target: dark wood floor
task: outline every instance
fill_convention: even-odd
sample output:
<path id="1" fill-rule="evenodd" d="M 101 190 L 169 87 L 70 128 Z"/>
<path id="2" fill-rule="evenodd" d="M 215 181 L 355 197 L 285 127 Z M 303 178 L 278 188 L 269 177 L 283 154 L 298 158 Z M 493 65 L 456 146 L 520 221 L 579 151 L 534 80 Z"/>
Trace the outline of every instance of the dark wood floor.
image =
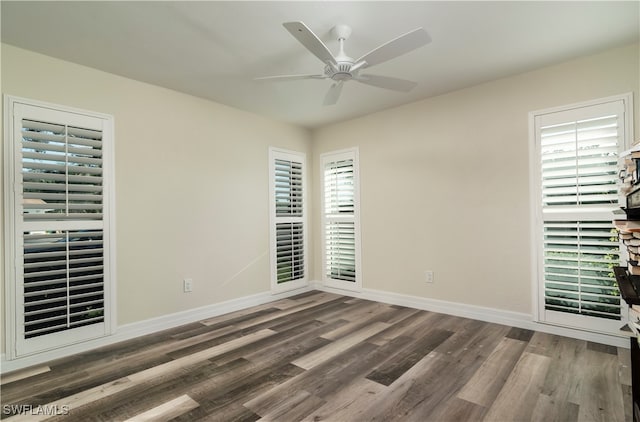
<path id="1" fill-rule="evenodd" d="M 631 421 L 630 357 L 629 350 L 515 328 L 315 291 L 279 301 L 195 323 L 60 360 L 21 374 L 9 374 L 2 378 L 2 418 L 8 420 L 120 421 L 124 420 L 313 421 L 593 421 Z M 24 411 L 18 415 L 7 415 L 13 411 Z"/>

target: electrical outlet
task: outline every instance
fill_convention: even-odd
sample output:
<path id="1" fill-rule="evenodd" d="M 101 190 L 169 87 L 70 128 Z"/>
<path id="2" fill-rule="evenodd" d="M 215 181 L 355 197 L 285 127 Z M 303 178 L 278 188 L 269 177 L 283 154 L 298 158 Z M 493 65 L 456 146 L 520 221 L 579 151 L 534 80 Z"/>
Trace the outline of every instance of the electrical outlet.
<path id="1" fill-rule="evenodd" d="M 193 290 L 193 280 L 191 279 L 184 279 L 183 282 L 183 291 L 186 292 L 192 292 Z"/>
<path id="2" fill-rule="evenodd" d="M 429 270 L 427 271 L 425 271 L 425 278 L 427 283 L 433 283 L 434 281 L 434 276 L 433 271 Z"/>

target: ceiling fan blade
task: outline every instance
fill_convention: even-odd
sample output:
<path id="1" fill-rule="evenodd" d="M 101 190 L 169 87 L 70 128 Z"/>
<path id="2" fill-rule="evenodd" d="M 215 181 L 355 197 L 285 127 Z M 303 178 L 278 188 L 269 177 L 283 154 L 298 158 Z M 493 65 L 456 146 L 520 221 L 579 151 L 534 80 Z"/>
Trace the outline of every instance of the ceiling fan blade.
<path id="1" fill-rule="evenodd" d="M 332 84 L 325 96 L 323 103 L 324 106 L 332 105 L 336 104 L 340 96 L 344 82 L 340 81 L 339 82 Z"/>
<path id="2" fill-rule="evenodd" d="M 325 75 L 307 74 L 302 74 L 300 75 L 282 75 L 274 76 L 258 77 L 253 80 L 265 80 L 286 81 L 292 80 L 313 79 L 325 79 L 329 77 Z"/>
<path id="3" fill-rule="evenodd" d="M 329 63 L 337 63 L 335 58 L 323 42 L 302 22 L 287 22 L 282 25 L 302 44 L 313 54 L 326 64 Z"/>
<path id="4" fill-rule="evenodd" d="M 407 92 L 411 90 L 419 84 L 415 82 L 402 79 L 378 75 L 360 74 L 355 80 L 362 83 L 374 86 L 381 88 L 393 90 L 398 91 Z"/>
<path id="5" fill-rule="evenodd" d="M 370 67 L 407 53 L 429 43 L 432 39 L 427 32 L 422 28 L 418 28 L 410 32 L 400 36 L 380 46 L 361 57 L 355 62 L 366 61 L 368 67 Z"/>

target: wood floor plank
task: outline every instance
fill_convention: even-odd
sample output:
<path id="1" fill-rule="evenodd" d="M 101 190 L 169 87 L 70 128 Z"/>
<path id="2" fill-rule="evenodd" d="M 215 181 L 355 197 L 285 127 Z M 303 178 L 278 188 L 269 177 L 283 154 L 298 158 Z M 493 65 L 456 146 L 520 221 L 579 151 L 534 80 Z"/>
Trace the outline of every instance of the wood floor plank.
<path id="1" fill-rule="evenodd" d="M 528 343 L 527 347 L 526 352 L 539 354 L 545 356 L 551 356 L 558 347 L 558 345 L 562 343 L 561 338 L 557 336 L 551 334 L 539 332 L 535 332 Z"/>
<path id="2" fill-rule="evenodd" d="M 373 371 L 368 374 L 365 378 L 387 386 L 392 383 L 425 356 L 450 337 L 454 332 L 437 329 L 432 329 L 423 337 L 413 341 L 409 344 L 400 352 L 381 364 Z"/>
<path id="3" fill-rule="evenodd" d="M 364 412 L 372 406 L 376 401 L 380 399 L 380 395 L 386 390 L 385 386 L 367 379 L 358 379 L 346 387 L 337 394 L 332 397 L 330 401 L 307 415 L 301 422 L 337 421 L 362 421 Z"/>
<path id="4" fill-rule="evenodd" d="M 341 389 L 345 388 L 357 379 L 363 379 L 367 373 L 370 373 L 372 368 L 376 368 L 379 363 L 387 361 L 393 357 L 398 355 L 409 343 L 409 338 L 405 337 L 398 337 L 382 346 L 376 346 L 369 352 L 365 354 L 359 351 L 359 347 L 374 346 L 367 342 L 362 343 L 355 347 L 344 352 L 335 359 L 308 371 L 309 376 L 322 376 L 325 382 L 312 388 L 304 387 L 314 394 L 328 400 L 333 400 L 339 394 Z M 340 368 L 334 364 L 338 362 L 342 362 Z M 326 368 L 332 368 L 329 372 Z"/>
<path id="5" fill-rule="evenodd" d="M 524 352 L 498 396 L 483 419 L 485 421 L 493 421 L 497 422 L 529 420 L 538 402 L 550 363 L 550 358 L 545 356 Z"/>
<path id="6" fill-rule="evenodd" d="M 221 330 L 216 330 L 193 337 L 188 337 L 181 340 L 174 340 L 171 334 L 174 330 L 169 330 L 160 334 L 166 340 L 162 342 L 149 341 L 149 345 L 139 344 L 137 353 L 133 353 L 129 340 L 123 344 L 124 352 L 107 354 L 110 358 L 103 357 L 99 360 L 89 359 L 89 364 L 82 360 L 83 355 L 79 355 L 78 370 L 73 372 L 68 370 L 69 364 L 59 365 L 54 368 L 58 375 L 46 377 L 32 377 L 19 384 L 19 388 L 10 390 L 5 399 L 12 402 L 28 399 L 34 405 L 44 404 L 75 393 L 128 376 L 129 374 L 153 367 L 171 360 L 166 353 L 217 338 L 229 332 L 229 326 Z M 96 349 L 96 354 L 102 356 L 106 354 L 104 348 Z M 36 399 L 29 391 L 39 391 Z M 80 370 L 90 366 L 91 370 L 87 371 Z M 199 326 L 199 324 L 190 324 L 186 327 Z M 105 349 L 111 352 L 112 346 Z M 214 345 L 223 342 L 218 340 Z M 60 390 L 61 384 L 65 390 Z M 241 337 L 237 333 L 234 337 Z"/>
<path id="7" fill-rule="evenodd" d="M 530 330 L 514 327 L 507 333 L 506 337 L 509 338 L 526 342 L 529 342 L 534 333 L 535 332 Z"/>
<path id="8" fill-rule="evenodd" d="M 91 370 L 79 370 L 75 372 L 70 372 L 65 369 L 59 372 L 54 370 L 39 374 L 33 377 L 18 380 L 12 384 L 12 388 L 3 388 L 3 395 L 2 399 L 11 402 L 29 401 L 31 405 L 41 405 L 65 396 L 70 395 L 123 378 L 132 373 L 153 367 L 157 365 L 172 360 L 168 357 L 160 354 L 147 355 L 143 352 L 139 355 L 130 355 L 126 357 L 126 363 L 119 359 L 119 365 L 114 364 L 115 360 L 108 362 L 104 359 L 97 360 Z M 37 395 L 33 396 L 32 391 L 38 391 Z"/>
<path id="9" fill-rule="evenodd" d="M 385 322 L 386 319 L 396 312 L 396 310 L 392 309 L 387 305 L 383 304 L 377 304 L 374 302 L 370 303 L 363 303 L 363 305 L 357 309 L 340 314 L 340 319 L 349 321 L 350 322 L 330 332 L 323 334 L 322 337 L 328 340 L 335 340 L 348 335 L 351 335 L 351 333 L 360 329 L 364 326 L 376 321 Z"/>
<path id="10" fill-rule="evenodd" d="M 399 352 L 411 340 L 406 337 L 398 337 L 381 348 L 369 343 L 361 343 L 331 360 L 318 365 L 295 378 L 288 381 L 282 385 L 246 403 L 247 407 L 260 414 L 267 414 L 281 398 L 292 395 L 301 390 L 307 391 L 311 395 L 323 399 L 328 402 L 344 399 L 344 390 L 353 383 L 358 381 L 378 363 Z"/>
<path id="11" fill-rule="evenodd" d="M 595 351 L 587 347 L 586 355 L 587 363 L 583 371 L 581 394 L 578 404 L 580 405 L 579 420 L 602 420 L 606 419 L 611 422 L 625 421 L 624 404 L 622 394 L 622 386 L 619 380 L 618 363 L 617 355 L 610 354 L 609 350 L 601 351 Z"/>
<path id="12" fill-rule="evenodd" d="M 198 408 L 177 418 L 176 421 L 215 420 L 225 421 L 248 420 L 258 420 L 260 416 L 243 405 L 243 403 L 264 393 L 304 372 L 302 369 L 290 364 L 286 364 L 279 367 L 272 367 L 251 373 L 242 380 L 234 384 L 228 383 L 220 388 L 201 390 L 193 395 L 200 405 Z"/>
<path id="13" fill-rule="evenodd" d="M 324 400 L 304 390 L 296 391 L 293 395 L 287 397 L 283 397 L 265 414 L 258 420 L 266 422 L 291 421 L 297 421 L 312 412 L 326 403 Z"/>
<path id="14" fill-rule="evenodd" d="M 0 379 L 0 385 L 5 385 L 17 381 L 33 377 L 37 375 L 49 372 L 52 369 L 47 365 L 40 365 L 38 366 L 30 367 L 23 370 L 17 371 L 4 375 Z"/>
<path id="15" fill-rule="evenodd" d="M 619 372 L 620 381 L 622 385 L 631 386 L 632 379 L 631 378 L 631 366 L 630 364 L 631 360 L 631 356 L 630 349 L 624 348 L 619 347 L 617 351 L 618 358 Z"/>
<path id="16" fill-rule="evenodd" d="M 270 330 L 263 330 L 240 338 L 188 356 L 158 365 L 154 367 L 129 375 L 127 378 L 93 388 L 61 399 L 51 403 L 47 403 L 48 406 L 56 406 L 60 407 L 67 405 L 74 407 L 79 407 L 91 401 L 96 400 L 96 397 L 104 397 L 126 389 L 153 378 L 162 376 L 167 377 L 174 371 L 192 363 L 208 359 L 224 352 L 267 336 L 275 334 Z"/>
<path id="17" fill-rule="evenodd" d="M 314 291 L 309 292 L 278 300 L 249 308 L 236 311 L 220 315 L 202 320 L 201 323 L 205 325 L 211 326 L 223 323 L 227 323 L 231 320 L 236 318 L 269 309 L 287 310 L 292 307 L 299 306 L 303 304 L 319 304 L 340 298 L 347 299 L 333 293 Z"/>
<path id="18" fill-rule="evenodd" d="M 542 393 L 552 398 L 552 403 L 571 403 L 578 404 L 580 400 L 583 383 L 584 369 L 587 364 L 587 347 L 586 342 L 574 339 L 566 339 L 562 341 L 555 341 L 547 346 L 545 355 L 551 358 L 549 369 L 544 383 Z"/>
<path id="19" fill-rule="evenodd" d="M 309 369 L 327 360 L 358 343 L 362 342 L 373 335 L 389 327 L 389 323 L 375 322 L 364 327 L 348 336 L 331 343 L 326 346 L 296 360 L 292 363 L 304 369 Z"/>
<path id="20" fill-rule="evenodd" d="M 495 347 L 508 331 L 507 327 L 484 323 L 472 323 L 468 320 L 457 319 L 463 328 L 451 336 L 419 362 L 425 362 L 426 359 L 437 359 L 438 365 L 428 366 L 421 371 L 417 371 L 413 368 L 421 368 L 418 363 L 389 386 L 390 391 L 411 382 L 411 388 L 402 395 L 389 400 L 385 397 L 380 398 L 385 404 L 375 410 L 384 416 L 380 420 L 398 418 L 400 414 L 403 420 L 420 422 L 429 419 L 432 414 L 447 414 L 449 403 L 456 398 L 458 392 L 466 384 Z M 422 391 L 429 391 L 429 394 L 423 394 Z"/>
<path id="21" fill-rule="evenodd" d="M 304 332 L 290 338 L 285 341 L 266 346 L 254 351 L 249 351 L 243 355 L 249 361 L 262 365 L 271 365 L 276 364 L 285 360 L 290 361 L 327 346 L 330 342 L 320 336 L 325 330 L 329 330 L 333 327 L 343 322 L 337 321 L 337 322 L 320 326 L 315 329 Z"/>
<path id="22" fill-rule="evenodd" d="M 58 401 L 46 404 L 50 408 L 60 408 L 67 407 L 71 409 L 75 409 L 81 407 L 85 404 L 98 400 L 106 396 L 112 395 L 120 391 L 126 390 L 132 386 L 132 382 L 127 378 L 123 378 L 110 383 L 99 386 L 65 398 Z M 49 415 L 43 414 L 39 415 L 23 414 L 18 414 L 5 419 L 4 420 L 13 422 L 30 421 L 34 422 L 48 419 Z"/>
<path id="23" fill-rule="evenodd" d="M 367 342 L 361 343 L 338 355 L 333 359 L 316 366 L 297 377 L 244 404 L 249 408 L 260 414 L 265 414 L 273 404 L 274 398 L 288 396 L 299 390 L 304 390 L 329 402 L 343 398 L 343 390 L 353 383 L 363 379 L 364 375 L 380 361 L 384 361 L 391 356 L 398 353 L 411 340 L 405 337 L 399 337 L 380 348 Z"/>
<path id="24" fill-rule="evenodd" d="M 76 422 L 142 420 L 205 421 L 255 421 L 260 419 L 277 421 L 388 422 L 475 422 L 480 420 L 566 422 L 600 420 L 615 422 L 631 420 L 630 356 L 628 350 L 522 329 L 318 291 L 311 291 L 290 297 L 46 363 L 43 367 L 3 376 L 1 401 L 4 420 L 45 420 L 52 422 Z M 52 410 L 69 407 L 69 415 L 30 414 L 34 406 Z"/>
<path id="25" fill-rule="evenodd" d="M 568 402 L 563 402 L 561 406 L 557 405 L 560 404 L 550 396 L 545 394 L 540 394 L 538 401 L 533 410 L 530 418 L 532 422 L 579 422 L 579 410 L 580 406 L 574 403 Z"/>
<path id="26" fill-rule="evenodd" d="M 396 337 L 405 335 L 416 338 L 422 335 L 421 332 L 437 327 L 441 328 L 438 324 L 439 314 L 423 311 L 412 313 L 401 319 L 396 319 L 394 323 L 387 321 L 391 326 L 385 330 L 371 337 L 368 341 L 375 344 L 382 345 Z"/>
<path id="27" fill-rule="evenodd" d="M 433 394 L 433 387 L 429 382 L 425 382 L 428 378 L 428 374 L 446 366 L 447 360 L 446 356 L 436 352 L 431 352 L 407 371 L 390 386 L 380 395 L 378 400 L 362 413 L 362 420 L 367 421 L 379 421 L 402 420 L 406 419 L 415 406 L 415 403 L 424 391 L 428 391 Z"/>
<path id="28" fill-rule="evenodd" d="M 175 372 L 169 377 L 155 377 L 139 383 L 134 383 L 127 389 L 106 395 L 100 399 L 85 403 L 80 406 L 75 406 L 71 413 L 72 421 L 107 420 L 124 420 L 140 414 L 182 395 L 188 395 L 196 401 L 195 393 L 202 385 L 206 385 L 213 380 L 223 379 L 233 372 L 240 373 L 248 373 L 252 370 L 250 362 L 238 360 L 227 365 L 219 366 L 205 360 L 186 367 L 182 370 Z"/>
<path id="29" fill-rule="evenodd" d="M 458 397 L 452 397 L 442 405 L 435 408 L 424 417 L 423 421 L 444 422 L 460 422 L 467 421 L 472 422 L 481 421 L 488 409 L 487 408 L 471 402 L 461 399 Z M 412 420 L 416 420 L 416 415 L 412 415 Z M 424 416 L 420 415 L 418 418 Z"/>
<path id="30" fill-rule="evenodd" d="M 590 350 L 608 354 L 617 355 L 617 347 L 609 345 L 602 344 L 589 341 L 588 343 L 587 341 L 587 349 Z"/>
<path id="31" fill-rule="evenodd" d="M 415 314 L 421 313 L 425 313 L 429 314 L 431 312 L 400 306 L 394 305 L 390 307 L 396 311 L 390 318 L 385 321 L 390 324 L 394 324 L 394 325 L 403 321 Z"/>
<path id="32" fill-rule="evenodd" d="M 526 346 L 526 342 L 506 337 L 504 337 L 476 372 L 468 383 L 467 382 L 458 395 L 458 398 L 489 408 L 502 388 L 522 354 Z"/>
<path id="33" fill-rule="evenodd" d="M 362 356 L 366 356 L 374 352 L 378 347 L 368 343 L 360 343 L 352 349 L 352 353 L 338 355 L 336 358 L 318 365 L 310 370 L 304 372 L 300 375 L 281 384 L 245 402 L 244 406 L 258 414 L 266 414 L 280 397 L 289 396 L 300 390 L 304 390 L 317 395 L 317 390 L 327 388 L 336 390 L 340 388 L 341 384 L 345 379 L 342 375 L 345 367 L 350 365 L 355 362 L 362 360 Z"/>
<path id="34" fill-rule="evenodd" d="M 625 416 L 624 421 L 633 421 L 633 411 L 634 407 L 632 393 L 632 387 L 627 385 L 622 385 L 622 390 Z"/>
<path id="35" fill-rule="evenodd" d="M 143 422 L 150 421 L 161 422 L 168 421 L 178 416 L 199 406 L 197 402 L 187 395 L 183 395 L 172 400 L 138 415 L 136 415 L 132 418 L 125 421 L 128 422 Z"/>

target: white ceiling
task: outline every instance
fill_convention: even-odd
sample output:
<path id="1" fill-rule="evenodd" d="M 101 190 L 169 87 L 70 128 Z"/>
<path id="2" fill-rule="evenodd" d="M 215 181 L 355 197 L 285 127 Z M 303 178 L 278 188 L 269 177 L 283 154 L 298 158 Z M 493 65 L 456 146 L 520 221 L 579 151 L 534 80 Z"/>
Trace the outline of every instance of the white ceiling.
<path id="1" fill-rule="evenodd" d="M 348 2 L 328 1 L 266 2 L 177 1 L 107 2 L 14 2 L 3 0 L 1 4 L 2 42 L 142 81 L 162 86 L 298 125 L 312 128 L 362 115 L 621 45 L 640 40 L 640 1 L 505 2 L 369 1 Z M 350 25 L 354 31 L 346 44 L 347 55 L 358 57 L 386 42 L 417 27 L 424 27 L 432 37 L 432 43 L 410 53 L 374 67 L 367 72 L 417 81 L 420 85 L 408 94 L 394 92 L 352 82 L 346 84 L 337 105 L 322 106 L 324 94 L 331 84 L 331 80 L 305 80 L 285 82 L 257 82 L 253 77 L 285 74 L 322 73 L 323 64 L 285 30 L 282 22 L 302 21 L 319 36 L 333 52 L 337 54 L 337 42 L 331 38 L 331 28 L 338 23 Z"/>

